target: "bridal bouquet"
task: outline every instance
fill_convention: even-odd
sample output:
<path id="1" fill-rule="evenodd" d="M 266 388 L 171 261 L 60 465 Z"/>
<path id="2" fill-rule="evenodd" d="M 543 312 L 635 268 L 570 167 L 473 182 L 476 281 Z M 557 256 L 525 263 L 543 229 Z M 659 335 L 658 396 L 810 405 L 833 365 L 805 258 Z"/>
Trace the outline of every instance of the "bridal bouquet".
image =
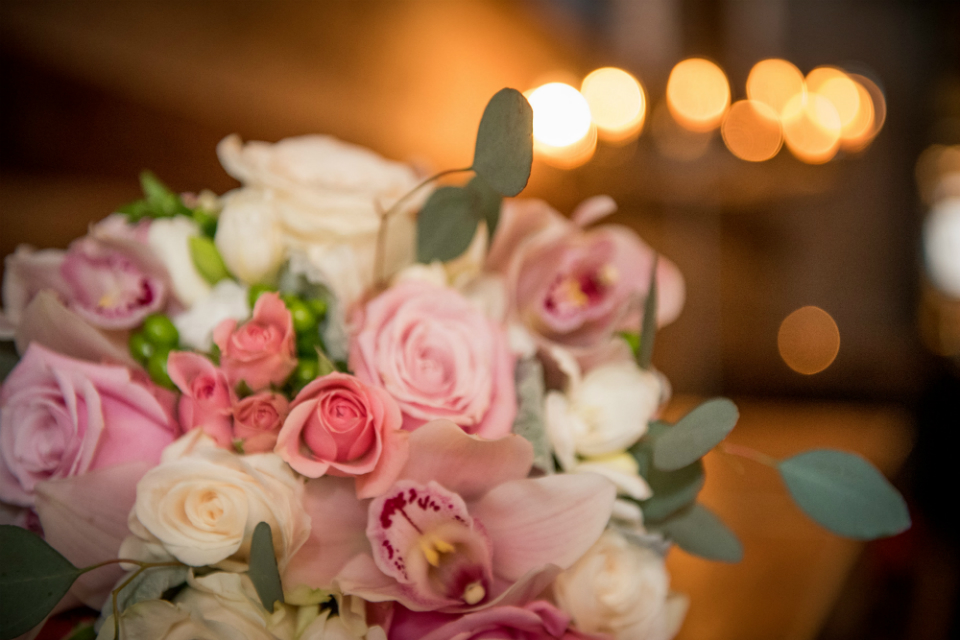
<path id="1" fill-rule="evenodd" d="M 903 499 L 872 466 L 854 454 L 819 449 L 782 460 L 721 443 L 737 421 L 737 408 L 726 398 L 707 400 L 674 425 L 658 419 L 671 387 L 650 362 L 657 328 L 678 317 L 685 285 L 678 268 L 624 227 L 599 223 L 616 205 L 604 196 L 588 199 L 567 219 L 539 200 L 512 200 L 527 183 L 532 160 L 532 109 L 520 93 L 506 88 L 492 98 L 481 118 L 472 166 L 420 180 L 413 169 L 328 137 L 308 136 L 270 144 L 227 137 L 217 148 L 223 167 L 243 185 L 227 194 L 174 194 L 150 173 L 142 176 L 144 197 L 98 223 L 65 250 L 21 248 L 6 258 L 0 336 L 14 340 L 18 355 L 0 390 L 0 638 L 28 633 L 56 612 L 82 604 L 103 611 L 95 627 L 76 631 L 76 638 L 477 639 L 481 638 L 665 640 L 677 634 L 689 603 L 671 589 L 663 558 L 671 546 L 720 561 L 736 561 L 743 552 L 735 535 L 695 499 L 705 481 L 701 457 L 717 446 L 776 467 L 796 502 L 813 518 L 839 534 L 862 539 L 894 534 L 910 525 Z"/>

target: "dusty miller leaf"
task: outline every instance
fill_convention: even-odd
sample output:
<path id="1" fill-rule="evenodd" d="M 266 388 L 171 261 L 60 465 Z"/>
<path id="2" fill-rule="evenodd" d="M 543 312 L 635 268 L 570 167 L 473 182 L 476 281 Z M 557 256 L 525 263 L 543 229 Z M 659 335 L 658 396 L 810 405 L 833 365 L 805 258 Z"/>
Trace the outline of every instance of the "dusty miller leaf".
<path id="1" fill-rule="evenodd" d="M 534 450 L 533 465 L 546 473 L 553 473 L 555 469 L 550 442 L 546 432 L 544 413 L 544 377 L 542 364 L 535 358 L 526 358 L 518 361 L 515 372 L 518 406 L 517 414 L 513 424 L 512 432 L 530 441 Z"/>
<path id="2" fill-rule="evenodd" d="M 655 255 L 652 267 L 647 297 L 645 301 L 641 328 L 639 348 L 637 354 L 637 363 L 641 368 L 649 369 L 652 363 L 652 357 L 657 327 L 656 316 L 657 312 L 658 294 L 656 276 L 659 257 Z"/>

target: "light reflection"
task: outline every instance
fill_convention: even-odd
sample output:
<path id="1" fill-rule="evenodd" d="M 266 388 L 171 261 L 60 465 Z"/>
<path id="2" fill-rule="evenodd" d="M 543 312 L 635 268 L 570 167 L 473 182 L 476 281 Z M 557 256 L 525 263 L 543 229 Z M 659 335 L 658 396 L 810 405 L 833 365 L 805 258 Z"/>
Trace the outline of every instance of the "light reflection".
<path id="1" fill-rule="evenodd" d="M 883 93 L 876 83 L 866 76 L 855 74 L 849 74 L 850 78 L 863 90 L 868 94 L 872 113 L 870 127 L 858 136 L 852 136 L 844 140 L 844 148 L 850 151 L 858 151 L 868 146 L 880 131 L 885 121 L 886 113 L 886 101 Z M 860 101 L 864 100 L 862 93 Z"/>
<path id="2" fill-rule="evenodd" d="M 778 59 L 767 59 L 759 62 L 754 65 L 749 74 L 746 85 L 746 90 L 748 99 L 764 103 L 773 109 L 775 113 L 780 114 L 789 100 L 798 94 L 802 94 L 805 90 L 804 76 L 796 66 L 786 60 Z"/>
<path id="3" fill-rule="evenodd" d="M 828 99 L 815 93 L 809 93 L 805 95 L 795 95 L 786 105 L 781 115 L 784 140 L 791 153 L 801 161 L 811 164 L 822 164 L 832 159 L 839 149 L 841 127 L 841 120 L 836 108 Z"/>
<path id="4" fill-rule="evenodd" d="M 753 100 L 742 100 L 733 104 L 725 116 L 721 128 L 722 137 L 728 149 L 737 157 L 745 161 L 758 162 L 767 160 L 775 156 L 782 145 L 783 138 L 778 114 L 769 105 Z"/>
<path id="5" fill-rule="evenodd" d="M 581 92 L 589 105 L 593 121 L 597 128 L 600 139 L 610 142 L 623 143 L 635 139 L 643 127 L 646 110 L 646 101 L 643 89 L 635 77 L 623 70 L 612 67 L 603 67 L 592 72 L 582 81 Z"/>
<path id="6" fill-rule="evenodd" d="M 723 71 L 714 63 L 702 58 L 690 58 L 680 62 L 672 70 L 667 83 L 666 95 L 670 111 L 676 121 L 687 129 L 697 132 L 707 132 L 716 128 L 720 123 L 730 103 L 730 90 L 728 81 Z"/>
<path id="7" fill-rule="evenodd" d="M 838 326 L 829 313 L 816 306 L 807 306 L 796 310 L 787 316 L 781 324 L 777 338 L 779 353 L 786 364 L 796 372 L 806 375 L 811 375 L 821 372 L 831 365 L 839 352 L 840 336 Z"/>
<path id="8" fill-rule="evenodd" d="M 564 147 L 574 144 L 588 134 L 591 126 L 591 118 L 590 109 L 584 97 L 573 87 L 565 83 L 553 82 L 541 86 L 529 92 L 526 96 L 533 110 L 533 133 L 535 140 L 553 147 Z"/>

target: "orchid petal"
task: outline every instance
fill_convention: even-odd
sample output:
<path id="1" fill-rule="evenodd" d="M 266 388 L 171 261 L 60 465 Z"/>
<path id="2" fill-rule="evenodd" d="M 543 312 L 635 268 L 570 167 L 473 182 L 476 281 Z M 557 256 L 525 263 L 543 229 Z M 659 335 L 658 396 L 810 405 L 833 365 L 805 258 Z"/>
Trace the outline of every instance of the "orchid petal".
<path id="1" fill-rule="evenodd" d="M 409 459 L 409 432 L 392 429 L 385 431 L 383 438 L 383 447 L 379 462 L 372 472 L 356 477 L 356 489 L 357 499 L 373 498 L 387 491 L 399 475 Z"/>
<path id="2" fill-rule="evenodd" d="M 502 484 L 485 495 L 471 510 L 471 515 L 482 522 L 494 543 L 494 574 L 507 579 L 516 579 L 531 570 L 547 564 L 568 568 L 599 538 L 609 520 L 617 490 L 607 479 L 595 474 L 563 474 L 534 479 L 519 480 Z"/>
<path id="3" fill-rule="evenodd" d="M 574 210 L 571 217 L 574 224 L 583 228 L 615 212 L 618 208 L 616 203 L 610 196 L 604 195 L 598 195 L 587 199 L 580 203 Z"/>
<path id="4" fill-rule="evenodd" d="M 36 508 L 47 541 L 76 566 L 83 567 L 116 557 L 122 541 L 129 533 L 127 519 L 136 499 L 136 484 L 151 466 L 145 461 L 105 468 L 77 476 L 38 483 L 36 490 Z M 86 605 L 99 609 L 123 571 L 116 565 L 85 574 L 78 579 L 70 589 Z"/>
<path id="5" fill-rule="evenodd" d="M 307 482 L 303 500 L 304 508 L 311 520 L 310 537 L 289 562 L 283 577 L 284 584 L 291 589 L 302 584 L 315 588 L 326 588 L 351 557 L 370 549 L 365 534 L 367 520 L 367 503 L 358 501 L 355 494 L 354 483 L 351 479 L 326 476 Z"/>
<path id="6" fill-rule="evenodd" d="M 406 465 L 399 477 L 425 484 L 433 479 L 451 491 L 459 494 L 468 502 L 478 498 L 495 486 L 504 482 L 525 478 L 529 472 L 533 459 L 533 449 L 531 444 L 521 436 L 511 435 L 495 440 L 487 440 L 467 434 L 454 423 L 447 420 L 435 420 L 422 426 L 410 434 L 410 454 Z"/>

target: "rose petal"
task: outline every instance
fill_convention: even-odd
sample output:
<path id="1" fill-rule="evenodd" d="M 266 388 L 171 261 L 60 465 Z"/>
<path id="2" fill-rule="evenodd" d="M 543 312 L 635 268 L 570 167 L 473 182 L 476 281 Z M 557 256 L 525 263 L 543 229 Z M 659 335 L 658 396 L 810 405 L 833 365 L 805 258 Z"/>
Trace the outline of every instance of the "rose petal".
<path id="1" fill-rule="evenodd" d="M 616 495 L 616 488 L 606 479 L 594 474 L 566 474 L 504 483 L 487 493 L 471 510 L 471 514 L 482 522 L 494 544 L 494 573 L 508 579 L 516 579 L 532 569 L 548 564 L 555 564 L 563 568 L 569 567 L 599 538 L 609 520 Z"/>

